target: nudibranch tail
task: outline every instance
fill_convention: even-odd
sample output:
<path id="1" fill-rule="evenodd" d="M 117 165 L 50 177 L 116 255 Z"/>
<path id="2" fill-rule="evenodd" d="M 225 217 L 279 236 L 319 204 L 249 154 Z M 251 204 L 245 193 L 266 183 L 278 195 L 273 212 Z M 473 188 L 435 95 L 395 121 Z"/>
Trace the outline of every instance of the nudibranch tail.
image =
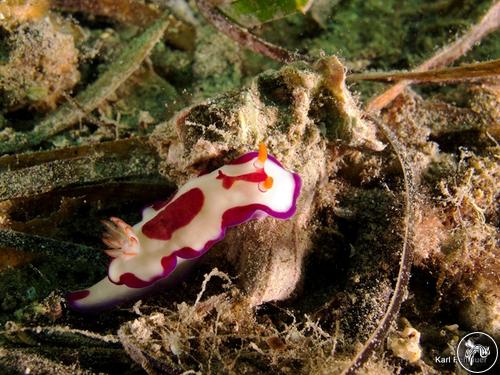
<path id="1" fill-rule="evenodd" d="M 142 289 L 131 289 L 124 285 L 117 285 L 113 283 L 106 277 L 91 287 L 87 289 L 71 292 L 66 295 L 67 302 L 72 309 L 89 312 L 98 312 L 118 304 L 120 304 L 138 296 L 142 295 L 148 291 L 148 288 Z"/>
<path id="2" fill-rule="evenodd" d="M 101 311 L 123 303 L 128 302 L 156 291 L 172 287 L 179 283 L 185 276 L 194 263 L 189 261 L 185 261 L 177 267 L 167 279 L 161 280 L 157 283 L 143 288 L 131 288 L 123 284 L 119 285 L 111 281 L 107 276 L 89 288 L 72 292 L 66 293 L 66 300 L 69 306 L 74 310 L 90 313 L 97 313 Z"/>
<path id="3" fill-rule="evenodd" d="M 109 221 L 105 220 L 101 221 L 105 227 L 107 231 L 103 234 L 102 241 L 110 248 L 104 251 L 111 257 L 116 258 L 122 256 L 128 257 L 137 255 L 140 251 L 139 240 L 133 231 L 132 227 L 119 218 L 111 217 Z"/>

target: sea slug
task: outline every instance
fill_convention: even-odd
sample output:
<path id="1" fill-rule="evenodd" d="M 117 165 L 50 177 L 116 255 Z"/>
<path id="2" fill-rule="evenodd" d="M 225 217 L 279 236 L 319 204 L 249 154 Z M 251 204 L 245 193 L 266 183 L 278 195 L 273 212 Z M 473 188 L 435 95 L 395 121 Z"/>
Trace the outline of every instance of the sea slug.
<path id="1" fill-rule="evenodd" d="M 288 219 L 295 213 L 297 200 L 300 192 L 301 180 L 298 174 L 288 171 L 273 156 L 268 156 L 265 145 L 261 144 L 258 152 L 250 152 L 212 172 L 190 180 L 184 185 L 167 201 L 144 208 L 142 220 L 132 227 L 120 219 L 113 217 L 108 221 L 103 221 L 106 231 L 103 236 L 103 242 L 110 248 L 104 251 L 111 257 L 107 276 L 99 282 L 87 289 L 69 293 L 67 299 L 70 306 L 76 310 L 101 310 L 141 296 L 162 280 L 166 281 L 175 280 L 190 261 L 203 255 L 217 242 L 223 239 L 227 228 L 255 219 L 261 219 L 268 216 L 280 219 Z"/>

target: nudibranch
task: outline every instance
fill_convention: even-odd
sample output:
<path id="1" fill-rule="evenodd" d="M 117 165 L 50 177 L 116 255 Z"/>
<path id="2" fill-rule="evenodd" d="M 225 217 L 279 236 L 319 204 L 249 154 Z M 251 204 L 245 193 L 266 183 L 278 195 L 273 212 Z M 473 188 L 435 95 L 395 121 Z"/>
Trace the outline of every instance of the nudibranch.
<path id="1" fill-rule="evenodd" d="M 190 261 L 203 255 L 217 242 L 223 239 L 227 228 L 255 219 L 261 219 L 268 216 L 280 219 L 287 219 L 294 215 L 301 186 L 301 180 L 298 174 L 286 170 L 278 160 L 268 154 L 265 145 L 261 144 L 258 152 L 249 152 L 218 169 L 190 180 L 184 185 L 167 201 L 155 204 L 144 209 L 141 221 L 132 227 L 119 218 L 111 217 L 109 221 L 103 221 L 106 231 L 103 236 L 103 242 L 110 248 L 104 251 L 111 257 L 107 277 L 87 289 L 69 293 L 67 297 L 70 306 L 77 310 L 101 310 L 138 297 L 150 290 L 154 284 L 176 278 Z"/>

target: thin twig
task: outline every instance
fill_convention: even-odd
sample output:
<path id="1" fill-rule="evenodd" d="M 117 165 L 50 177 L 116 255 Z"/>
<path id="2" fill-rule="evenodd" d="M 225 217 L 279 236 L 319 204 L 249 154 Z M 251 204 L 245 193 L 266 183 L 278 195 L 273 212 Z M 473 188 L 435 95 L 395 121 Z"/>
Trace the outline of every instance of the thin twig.
<path id="1" fill-rule="evenodd" d="M 104 154 L 120 156 L 124 157 L 136 149 L 150 149 L 150 154 L 154 150 L 147 145 L 148 137 L 132 137 L 134 138 L 123 139 L 79 146 L 62 148 L 51 150 L 35 152 L 29 152 L 21 154 L 11 155 L 4 155 L 0 157 L 0 173 L 34 166 L 53 161 L 95 156 Z"/>
<path id="2" fill-rule="evenodd" d="M 375 81 L 391 81 L 410 80 L 414 82 L 433 82 L 456 81 L 484 78 L 500 75 L 500 59 L 479 63 L 467 64 L 456 67 L 436 69 L 424 71 L 404 72 L 371 72 L 348 75 L 347 80 L 352 81 L 368 80 Z"/>
<path id="3" fill-rule="evenodd" d="M 32 337 L 34 342 L 47 344 L 56 343 L 63 341 L 67 344 L 65 345 L 78 346 L 86 345 L 96 347 L 106 347 L 113 348 L 121 346 L 119 339 L 116 335 L 110 334 L 102 334 L 86 330 L 61 326 L 43 326 L 31 327 L 21 326 L 11 322 L 6 325 L 5 330 L 0 331 L 0 335 L 15 342 L 16 335 L 24 335 Z"/>
<path id="4" fill-rule="evenodd" d="M 356 355 L 347 368 L 344 370 L 343 375 L 354 375 L 370 358 L 374 351 L 381 343 L 392 323 L 398 314 L 408 286 L 413 258 L 412 243 L 414 220 L 414 196 L 415 186 L 412 168 L 406 156 L 404 148 L 389 128 L 384 124 L 369 115 L 370 120 L 376 123 L 391 145 L 397 156 L 403 172 L 404 184 L 404 199 L 405 203 L 404 214 L 404 225 L 402 250 L 400 260 L 400 265 L 396 283 L 393 294 L 385 313 L 374 331 L 365 343 L 363 347 Z"/>
<path id="5" fill-rule="evenodd" d="M 414 71 L 425 71 L 431 69 L 448 65 L 463 55 L 488 34 L 496 30 L 500 27 L 500 2 L 496 1 L 492 6 L 479 23 L 473 26 L 468 32 L 451 44 L 442 49 L 432 57 L 417 67 Z M 410 80 L 402 80 L 369 102 L 367 106 L 367 112 L 373 112 L 378 111 L 384 108 L 402 92 L 412 81 Z"/>
<path id="6" fill-rule="evenodd" d="M 312 58 L 303 54 L 295 53 L 266 41 L 252 34 L 245 28 L 236 24 L 230 20 L 208 0 L 196 0 L 196 3 L 203 16 L 217 29 L 221 32 L 237 42 L 242 46 L 247 48 L 253 51 L 264 55 L 274 60 L 284 63 L 290 63 L 296 61 L 314 62 Z"/>

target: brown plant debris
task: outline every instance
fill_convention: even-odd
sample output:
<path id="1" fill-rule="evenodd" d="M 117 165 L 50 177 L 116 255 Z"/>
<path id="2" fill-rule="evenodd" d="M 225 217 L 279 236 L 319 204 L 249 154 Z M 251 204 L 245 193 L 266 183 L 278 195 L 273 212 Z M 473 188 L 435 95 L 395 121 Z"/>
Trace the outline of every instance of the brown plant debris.
<path id="1" fill-rule="evenodd" d="M 98 79 L 75 97 L 74 101 L 78 104 L 76 109 L 72 102 L 63 104 L 41 121 L 29 132 L 15 133 L 4 131 L 0 134 L 0 154 L 10 153 L 38 145 L 48 138 L 69 128 L 75 124 L 83 117 L 93 110 L 117 90 L 116 89 L 136 71 L 155 45 L 159 41 L 168 25 L 170 16 L 164 15 L 135 39 L 130 44 L 116 59 Z"/>
<path id="2" fill-rule="evenodd" d="M 14 372 L 40 374 L 94 374 L 108 368 L 114 368 L 116 371 L 134 373 L 134 366 L 121 348 L 116 336 L 93 333 L 89 331 L 60 326 L 46 326 L 28 327 L 12 322 L 7 322 L 5 329 L 0 332 L 0 338 L 4 344 L 0 350 L 0 369 L 9 373 Z"/>
<path id="3" fill-rule="evenodd" d="M 448 65 L 463 55 L 488 34 L 492 33 L 500 27 L 500 2 L 495 1 L 488 11 L 476 25 L 472 26 L 468 32 L 451 44 L 446 46 L 433 56 L 417 67 L 414 71 L 423 71 Z M 385 107 L 401 93 L 412 81 L 402 80 L 373 99 L 367 104 L 366 108 L 368 112 L 373 112 L 378 111 Z"/>
<path id="4" fill-rule="evenodd" d="M 7 229 L 0 229 L 0 251 L 7 252 L 11 249 L 21 250 L 25 252 L 31 253 L 36 256 L 51 257 L 63 255 L 79 261 L 87 261 L 92 258 L 92 254 L 95 250 L 87 246 L 56 240 L 39 236 L 30 235 L 25 233 L 17 232 Z"/>
<path id="5" fill-rule="evenodd" d="M 305 55 L 291 52 L 286 49 L 266 41 L 254 35 L 245 28 L 231 21 L 213 4 L 208 0 L 196 0 L 197 7 L 206 19 L 218 30 L 237 42 L 242 46 L 248 48 L 253 51 L 264 55 L 274 60 L 284 63 L 290 63 L 296 61 L 300 61 L 313 62 L 313 59 Z"/>
<path id="6" fill-rule="evenodd" d="M 139 138 L 102 143 L 97 145 L 76 147 L 15 156 L 17 157 L 5 156 L 0 159 L 0 201 L 36 195 L 77 184 L 95 184 L 126 177 L 146 177 L 157 173 L 157 165 L 156 154 Z"/>
<path id="7" fill-rule="evenodd" d="M 460 322 L 475 329 L 484 330 L 495 336 L 499 336 L 498 315 L 498 284 L 500 271 L 498 257 L 498 205 L 500 170 L 498 166 L 499 149 L 498 142 L 498 99 L 486 84 L 466 88 L 461 107 L 432 98 L 424 99 L 414 93 L 406 93 L 398 97 L 385 111 L 385 118 L 402 139 L 406 139 L 409 152 L 420 165 L 416 170 L 420 171 L 421 189 L 417 211 L 418 219 L 415 227 L 416 239 L 415 255 L 417 267 L 436 274 L 436 291 L 438 295 L 432 309 L 437 310 L 448 303 L 442 296 L 449 296 L 460 305 Z M 437 144 L 444 149 L 438 152 Z"/>
<path id="8" fill-rule="evenodd" d="M 51 0 L 51 8 L 69 12 L 82 12 L 90 15 L 108 17 L 122 23 L 129 24 L 144 28 L 150 25 L 162 16 L 163 10 L 158 5 L 135 0 Z M 165 29 L 164 38 L 168 43 L 178 48 L 191 51 L 194 47 L 194 30 L 191 26 L 171 15 L 167 17 L 167 25 Z"/>
<path id="9" fill-rule="evenodd" d="M 384 314 L 376 328 L 352 361 L 343 374 L 354 374 L 356 371 L 367 363 L 373 352 L 381 343 L 384 338 L 387 334 L 391 325 L 395 321 L 405 297 L 407 291 L 413 260 L 413 235 L 415 203 L 415 180 L 413 174 L 413 168 L 408 159 L 404 147 L 387 126 L 375 120 L 377 124 L 393 148 L 396 154 L 402 170 L 404 178 L 404 215 L 403 220 L 404 224 L 401 255 L 397 279 L 393 294 Z"/>
<path id="10" fill-rule="evenodd" d="M 289 322 L 278 327 L 269 321 L 257 321 L 245 302 L 245 298 L 228 281 L 225 285 L 227 292 L 209 297 L 201 301 L 207 281 L 215 276 L 230 280 L 226 274 L 215 269 L 205 276 L 204 286 L 194 304 L 181 303 L 177 305 L 176 310 L 163 310 L 139 318 L 122 326 L 118 334 L 127 352 L 150 374 L 190 371 L 199 371 L 203 373 L 225 373 L 229 374 L 278 372 L 283 374 L 306 373 L 323 369 L 338 369 L 342 361 L 336 358 L 335 348 L 338 339 L 322 330 L 319 325 L 307 318 L 303 324 L 297 323 L 295 318 L 290 312 L 283 310 L 282 314 Z"/>
<path id="11" fill-rule="evenodd" d="M 424 71 L 402 72 L 384 72 L 382 73 L 372 72 L 348 75 L 348 81 L 368 80 L 379 81 L 391 81 L 410 80 L 421 83 L 428 82 L 435 82 L 456 81 L 469 80 L 483 78 L 490 78 L 500 75 L 500 59 L 478 63 L 467 64 L 457 67 L 436 69 Z"/>

